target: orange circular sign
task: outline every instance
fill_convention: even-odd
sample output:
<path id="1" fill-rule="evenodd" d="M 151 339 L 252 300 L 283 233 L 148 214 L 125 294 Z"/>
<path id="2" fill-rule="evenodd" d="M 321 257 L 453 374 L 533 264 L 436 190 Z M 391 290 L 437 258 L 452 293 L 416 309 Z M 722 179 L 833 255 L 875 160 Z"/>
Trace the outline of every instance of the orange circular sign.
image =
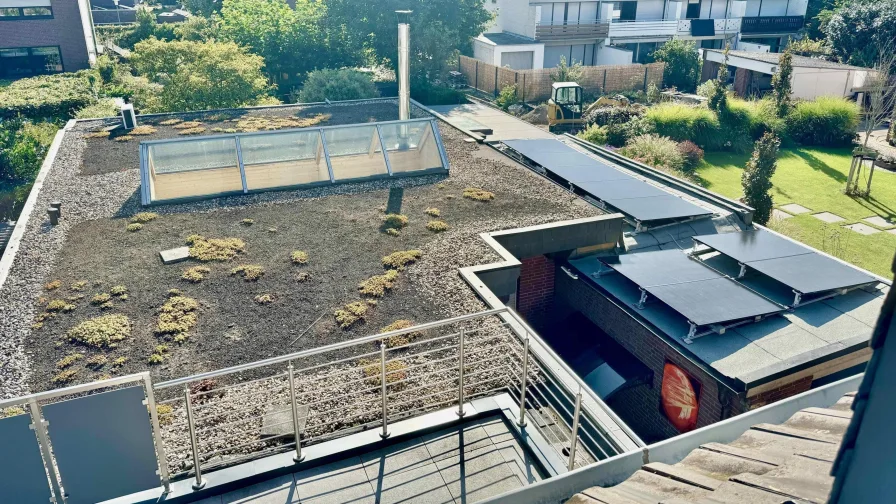
<path id="1" fill-rule="evenodd" d="M 667 363 L 664 368 L 661 392 L 662 406 L 667 419 L 681 432 L 686 432 L 696 428 L 699 405 L 695 391 L 687 374 L 677 366 Z"/>

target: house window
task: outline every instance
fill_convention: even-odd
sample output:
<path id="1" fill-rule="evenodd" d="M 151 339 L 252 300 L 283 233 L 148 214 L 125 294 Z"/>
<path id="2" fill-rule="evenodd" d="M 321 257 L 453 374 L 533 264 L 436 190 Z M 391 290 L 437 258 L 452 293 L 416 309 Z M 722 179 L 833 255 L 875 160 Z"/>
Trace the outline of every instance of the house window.
<path id="1" fill-rule="evenodd" d="M 53 17 L 52 7 L 38 6 L 36 7 L 4 7 L 0 8 L 0 21 L 17 20 L 52 19 Z"/>
<path id="2" fill-rule="evenodd" d="M 0 49 L 0 78 L 15 78 L 36 75 L 62 72 L 63 68 L 59 46 L 42 47 Z"/>
<path id="3" fill-rule="evenodd" d="M 700 14 L 702 2 L 701 0 L 688 0 L 686 14 L 686 19 L 696 19 L 700 18 Z"/>

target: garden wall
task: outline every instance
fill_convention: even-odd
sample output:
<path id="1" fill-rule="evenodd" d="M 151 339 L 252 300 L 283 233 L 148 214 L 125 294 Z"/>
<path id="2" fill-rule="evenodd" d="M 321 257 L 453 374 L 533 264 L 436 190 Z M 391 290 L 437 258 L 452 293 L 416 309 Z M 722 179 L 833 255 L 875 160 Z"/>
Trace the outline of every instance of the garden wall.
<path id="1" fill-rule="evenodd" d="M 516 70 L 495 66 L 476 59 L 461 55 L 458 62 L 458 70 L 465 75 L 467 85 L 480 91 L 497 95 L 503 87 L 517 84 L 521 101 L 541 102 L 550 99 L 552 80 L 550 75 L 553 69 Z M 645 91 L 650 83 L 661 88 L 665 63 L 659 62 L 645 65 L 639 64 L 612 66 L 582 66 L 583 76 L 578 82 L 584 89 L 586 94 L 592 95 L 640 90 Z"/>

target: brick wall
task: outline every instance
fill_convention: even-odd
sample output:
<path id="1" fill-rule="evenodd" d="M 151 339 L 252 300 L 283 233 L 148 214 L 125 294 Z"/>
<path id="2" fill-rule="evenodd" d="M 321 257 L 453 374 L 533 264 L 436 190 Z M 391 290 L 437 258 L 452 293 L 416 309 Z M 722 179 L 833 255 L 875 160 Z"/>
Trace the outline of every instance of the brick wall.
<path id="1" fill-rule="evenodd" d="M 517 311 L 537 330 L 543 323 L 553 304 L 554 296 L 555 272 L 556 267 L 554 261 L 543 255 L 522 259 L 517 297 Z"/>
<path id="2" fill-rule="evenodd" d="M 89 67 L 88 53 L 77 0 L 52 0 L 53 19 L 33 20 L 20 20 L 0 21 L 0 48 L 10 48 L 52 46 L 59 46 L 64 70 L 68 72 L 84 69 Z"/>
<path id="3" fill-rule="evenodd" d="M 813 379 L 813 375 L 810 375 L 795 381 L 784 384 L 776 388 L 755 395 L 748 398 L 749 409 L 754 409 L 791 396 L 810 390 Z"/>
<path id="4" fill-rule="evenodd" d="M 558 306 L 567 306 L 582 313 L 653 371 L 653 382 L 625 390 L 613 397 L 610 407 L 647 442 L 655 442 L 678 434 L 677 430 L 665 417 L 661 410 L 660 394 L 663 368 L 667 361 L 678 366 L 700 384 L 698 420 L 697 427 L 702 427 L 744 411 L 741 399 L 652 333 L 608 299 L 581 280 L 576 281 L 562 274 L 556 277 L 554 300 Z"/>

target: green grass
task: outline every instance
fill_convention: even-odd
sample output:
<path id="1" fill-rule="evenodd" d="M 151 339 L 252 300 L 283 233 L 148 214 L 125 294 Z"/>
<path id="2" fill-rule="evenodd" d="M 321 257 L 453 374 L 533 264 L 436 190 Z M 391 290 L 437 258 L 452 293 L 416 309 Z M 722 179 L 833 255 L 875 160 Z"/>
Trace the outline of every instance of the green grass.
<path id="1" fill-rule="evenodd" d="M 896 245 L 896 235 L 883 232 L 868 236 L 858 234 L 842 227 L 873 215 L 878 215 L 890 220 L 896 220 L 896 175 L 876 168 L 870 198 L 852 198 L 842 193 L 851 161 L 851 150 L 847 148 L 801 148 L 797 149 L 782 149 L 773 181 L 774 187 L 772 193 L 776 207 L 790 203 L 796 203 L 811 209 L 813 213 L 827 211 L 843 217 L 846 221 L 836 224 L 826 224 L 808 214 L 777 222 L 770 223 L 770 227 L 795 239 L 886 277 L 892 276 L 890 270 Z M 722 152 L 707 152 L 704 160 L 696 171 L 696 176 L 704 186 L 723 195 L 736 199 L 742 197 L 741 172 L 750 155 Z"/>

